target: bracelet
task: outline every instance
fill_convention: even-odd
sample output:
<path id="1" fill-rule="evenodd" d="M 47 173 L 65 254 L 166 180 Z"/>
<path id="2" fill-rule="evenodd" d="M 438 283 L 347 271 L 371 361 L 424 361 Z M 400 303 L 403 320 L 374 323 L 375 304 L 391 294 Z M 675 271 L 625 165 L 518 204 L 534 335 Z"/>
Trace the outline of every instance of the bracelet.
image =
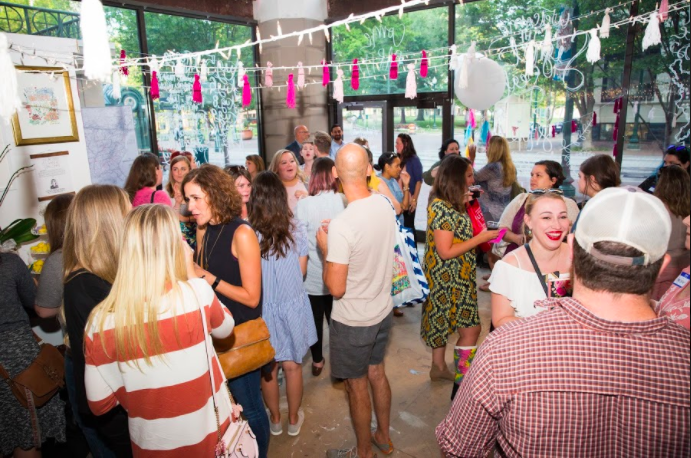
<path id="1" fill-rule="evenodd" d="M 215 291 L 219 284 L 221 280 L 219 277 L 216 277 L 216 278 L 212 285 L 211 284 L 212 290 L 214 290 Z"/>
<path id="2" fill-rule="evenodd" d="M 404 189 L 403 187 L 403 192 L 409 192 L 409 187 L 405 187 Z"/>

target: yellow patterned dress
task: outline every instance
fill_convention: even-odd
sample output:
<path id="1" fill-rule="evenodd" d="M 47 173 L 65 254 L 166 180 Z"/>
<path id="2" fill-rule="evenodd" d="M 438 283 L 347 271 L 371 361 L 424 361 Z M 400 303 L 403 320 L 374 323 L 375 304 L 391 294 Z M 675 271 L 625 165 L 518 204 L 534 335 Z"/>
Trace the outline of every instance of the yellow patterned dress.
<path id="1" fill-rule="evenodd" d="M 430 293 L 423 307 L 421 326 L 421 336 L 428 346 L 435 348 L 445 346 L 449 335 L 455 332 L 459 327 L 466 328 L 480 325 L 477 302 L 476 275 L 476 261 L 475 250 L 471 250 L 456 258 L 444 260 L 438 254 L 434 238 L 434 230 L 452 231 L 454 237 L 452 242 L 457 243 L 469 240 L 473 236 L 471 220 L 467 213 L 460 214 L 448 202 L 435 198 L 428 206 L 428 222 L 424 271 L 430 288 Z"/>

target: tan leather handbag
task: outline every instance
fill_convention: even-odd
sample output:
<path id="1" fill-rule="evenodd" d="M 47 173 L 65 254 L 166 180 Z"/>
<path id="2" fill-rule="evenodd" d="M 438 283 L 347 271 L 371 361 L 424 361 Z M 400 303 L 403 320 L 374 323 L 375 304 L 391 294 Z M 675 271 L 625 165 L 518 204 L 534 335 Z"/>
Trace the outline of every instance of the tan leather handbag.
<path id="1" fill-rule="evenodd" d="M 214 339 L 213 343 L 227 379 L 235 378 L 257 369 L 271 362 L 276 354 L 269 340 L 270 334 L 264 320 L 261 317 L 236 326 L 230 336 L 224 339 Z"/>
<path id="2" fill-rule="evenodd" d="M 15 377 L 11 378 L 5 369 L 0 364 L 0 374 L 7 382 L 15 396 L 24 408 L 40 407 L 49 401 L 65 383 L 64 376 L 64 357 L 56 347 L 46 343 L 42 343 L 38 354 L 32 363 Z"/>

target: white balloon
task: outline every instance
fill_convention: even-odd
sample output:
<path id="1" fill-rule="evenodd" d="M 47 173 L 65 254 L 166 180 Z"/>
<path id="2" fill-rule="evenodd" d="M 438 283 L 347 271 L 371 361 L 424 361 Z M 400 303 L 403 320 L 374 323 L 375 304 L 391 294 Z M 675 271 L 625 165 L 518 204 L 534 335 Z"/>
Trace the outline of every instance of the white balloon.
<path id="1" fill-rule="evenodd" d="M 456 96 L 463 105 L 469 108 L 480 110 L 485 110 L 491 107 L 503 97 L 506 85 L 506 74 L 503 68 L 496 62 L 488 58 L 482 58 L 470 63 L 468 71 L 468 85 L 465 89 L 460 87 L 460 71 L 455 71 L 455 76 L 454 87 Z"/>

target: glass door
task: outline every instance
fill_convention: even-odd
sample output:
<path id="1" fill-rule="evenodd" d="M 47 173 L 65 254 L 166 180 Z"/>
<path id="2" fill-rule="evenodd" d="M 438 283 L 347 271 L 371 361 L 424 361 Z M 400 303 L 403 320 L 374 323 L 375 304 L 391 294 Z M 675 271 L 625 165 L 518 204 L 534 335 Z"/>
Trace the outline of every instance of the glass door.
<path id="1" fill-rule="evenodd" d="M 385 130 L 387 115 L 386 102 L 381 101 L 377 102 L 347 102 L 338 105 L 338 124 L 340 124 L 344 132 L 344 138 L 345 142 L 352 142 L 359 137 L 368 141 L 369 147 L 373 154 L 375 162 L 384 150 L 385 140 Z"/>

